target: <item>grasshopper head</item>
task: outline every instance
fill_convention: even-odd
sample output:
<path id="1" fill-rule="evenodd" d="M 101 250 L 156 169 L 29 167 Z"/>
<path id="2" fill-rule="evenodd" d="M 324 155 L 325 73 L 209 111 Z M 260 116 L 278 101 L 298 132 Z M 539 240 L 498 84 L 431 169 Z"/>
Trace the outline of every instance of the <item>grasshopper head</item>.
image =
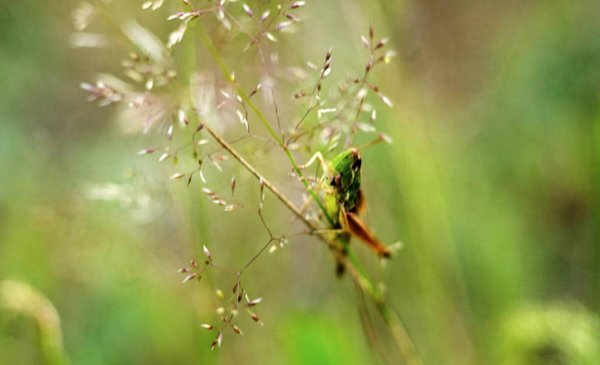
<path id="1" fill-rule="evenodd" d="M 333 169 L 335 173 L 342 174 L 356 173 L 360 171 L 362 161 L 359 153 L 357 148 L 351 148 L 342 152 L 336 156 L 331 160 L 331 164 Z"/>

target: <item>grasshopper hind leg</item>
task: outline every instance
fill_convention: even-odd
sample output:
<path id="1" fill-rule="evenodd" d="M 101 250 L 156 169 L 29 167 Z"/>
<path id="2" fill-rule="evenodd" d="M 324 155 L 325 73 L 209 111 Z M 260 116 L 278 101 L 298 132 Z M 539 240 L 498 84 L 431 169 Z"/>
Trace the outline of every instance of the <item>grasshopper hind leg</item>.
<path id="1" fill-rule="evenodd" d="M 347 256 L 349 252 L 349 248 L 350 236 L 348 233 L 344 233 L 340 238 L 339 240 L 342 244 L 342 246 L 339 250 L 339 251 L 343 257 Z M 338 259 L 336 261 L 336 273 L 337 277 L 341 277 L 344 275 L 345 271 L 345 266 L 342 260 Z"/>

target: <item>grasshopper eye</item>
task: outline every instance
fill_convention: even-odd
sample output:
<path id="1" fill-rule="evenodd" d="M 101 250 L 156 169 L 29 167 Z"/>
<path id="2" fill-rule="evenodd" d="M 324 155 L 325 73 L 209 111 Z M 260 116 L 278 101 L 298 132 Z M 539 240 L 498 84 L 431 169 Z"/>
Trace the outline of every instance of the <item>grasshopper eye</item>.
<path id="1" fill-rule="evenodd" d="M 358 170 L 360 169 L 362 164 L 362 160 L 359 158 L 352 162 L 352 166 L 351 166 L 353 170 Z"/>
<path id="2" fill-rule="evenodd" d="M 331 186 L 336 187 L 339 185 L 341 179 L 341 175 L 337 174 L 339 175 L 334 176 L 331 181 L 330 184 Z"/>

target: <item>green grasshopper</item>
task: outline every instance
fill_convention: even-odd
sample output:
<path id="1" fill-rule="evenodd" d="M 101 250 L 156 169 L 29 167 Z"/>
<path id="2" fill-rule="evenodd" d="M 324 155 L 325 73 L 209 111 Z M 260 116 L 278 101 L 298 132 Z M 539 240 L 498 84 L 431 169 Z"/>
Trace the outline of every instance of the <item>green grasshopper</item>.
<path id="1" fill-rule="evenodd" d="M 323 208 L 332 227 L 336 239 L 342 246 L 342 253 L 347 254 L 352 235 L 365 243 L 381 257 L 387 258 L 391 257 L 391 250 L 380 242 L 363 221 L 361 216 L 366 209 L 365 197 L 361 187 L 361 169 L 362 161 L 357 148 L 350 148 L 335 156 L 328 163 L 318 151 L 302 168 L 306 168 L 318 160 L 324 169 L 324 173 L 320 181 L 323 192 Z M 338 274 L 343 273 L 343 266 L 338 264 Z"/>

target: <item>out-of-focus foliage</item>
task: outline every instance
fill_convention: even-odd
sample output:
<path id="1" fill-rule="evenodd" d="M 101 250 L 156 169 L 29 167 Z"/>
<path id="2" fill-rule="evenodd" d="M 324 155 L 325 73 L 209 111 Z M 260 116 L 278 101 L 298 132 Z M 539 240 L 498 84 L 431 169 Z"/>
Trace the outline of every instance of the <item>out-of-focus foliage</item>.
<path id="1" fill-rule="evenodd" d="M 599 9 L 594 1 L 497 2 L 345 1 L 310 1 L 300 32 L 278 43 L 282 60 L 319 59 L 331 45 L 335 52 L 334 72 L 362 66 L 360 36 L 371 22 L 379 34 L 387 34 L 398 55 L 385 71 L 374 76 L 396 106 L 378 113 L 379 128 L 393 136 L 394 145 L 374 147 L 364 152 L 363 178 L 369 203 L 368 221 L 385 241 L 403 240 L 405 248 L 378 275 L 386 280 L 391 303 L 398 309 L 427 364 L 598 364 L 600 292 L 598 229 L 600 130 L 600 37 Z M 60 317 L 65 350 L 72 364 L 256 363 L 336 363 L 361 364 L 378 362 L 362 332 L 353 287 L 336 279 L 328 252 L 310 239 L 302 239 L 267 257 L 249 271 L 248 290 L 266 297 L 260 311 L 264 326 L 246 325 L 243 337 L 230 338 L 218 352 L 207 349 L 213 337 L 198 325 L 211 319 L 214 309 L 208 285 L 182 286 L 176 270 L 201 252 L 201 243 L 209 243 L 214 256 L 239 267 L 264 243 L 266 235 L 258 220 L 250 222 L 242 215 L 225 215 L 198 190 L 168 181 L 169 170 L 135 155 L 154 137 L 123 135 L 115 112 L 87 104 L 78 84 L 100 69 L 115 67 L 100 49 L 83 52 L 69 48 L 73 2 L 24 1 L 0 3 L 0 255 L 0 278 L 23 281 L 48 298 Z M 43 361 L 43 335 L 30 317 L 0 309 L 0 364 L 36 364 Z M 142 2 L 131 1 L 122 6 L 141 24 L 152 24 L 164 38 L 174 25 L 138 9 Z M 272 221 L 281 215 L 277 203 L 266 200 L 267 214 Z M 238 194 L 251 194 L 250 177 L 240 176 Z M 112 194 L 118 201 L 91 200 L 90 192 Z M 210 276 L 213 286 L 228 284 Z"/>
<path id="2" fill-rule="evenodd" d="M 22 315 L 31 319 L 36 323 L 39 331 L 40 345 L 42 356 L 45 362 L 49 364 L 60 365 L 66 363 L 66 357 L 62 341 L 62 336 L 60 324 L 60 319 L 56 310 L 51 303 L 47 299 L 27 285 L 22 283 L 7 280 L 0 283 L 0 309 Z"/>
<path id="3" fill-rule="evenodd" d="M 598 317 L 577 305 L 552 305 L 538 306 L 530 305 L 508 313 L 506 322 L 499 333 L 499 347 L 504 357 L 503 362 L 509 364 L 561 364 L 565 363 L 588 364 L 594 364 L 600 356 L 600 350 L 598 346 L 600 342 L 600 322 Z"/>

